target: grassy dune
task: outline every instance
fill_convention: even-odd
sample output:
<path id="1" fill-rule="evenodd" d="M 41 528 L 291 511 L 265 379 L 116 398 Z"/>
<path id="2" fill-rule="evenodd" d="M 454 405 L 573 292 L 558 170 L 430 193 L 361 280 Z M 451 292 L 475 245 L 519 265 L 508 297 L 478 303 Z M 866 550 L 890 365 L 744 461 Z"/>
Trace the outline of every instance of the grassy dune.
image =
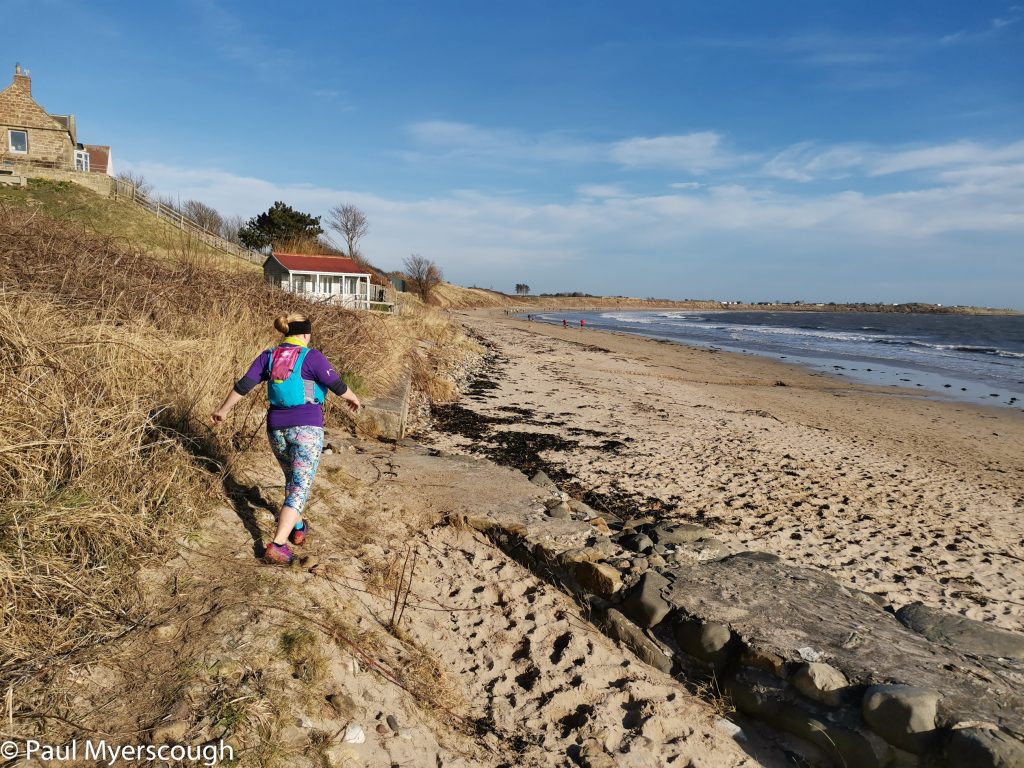
<path id="1" fill-rule="evenodd" d="M 141 609 L 133 575 L 144 561 L 167 554 L 209 505 L 223 498 L 221 479 L 250 445 L 262 449 L 263 394 L 252 394 L 215 433 L 206 419 L 253 357 L 277 339 L 271 318 L 289 311 L 307 312 L 314 320 L 314 341 L 363 396 L 385 391 L 400 378 L 419 339 L 427 338 L 449 348 L 465 341 L 450 325 L 432 314 L 416 313 L 401 318 L 314 305 L 265 284 L 257 270 L 226 271 L 220 259 L 198 250 L 179 250 L 173 259 L 138 248 L 133 238 L 98 235 L 96 221 L 84 226 L 68 215 L 59 221 L 43 213 L 40 206 L 0 205 L 0 598 L 0 687 L 43 684 L 61 663 L 133 626 Z M 337 403 L 326 412 L 331 422 L 347 418 Z M 76 211 L 77 190 L 58 206 Z M 430 366 L 416 373 L 429 382 Z"/>

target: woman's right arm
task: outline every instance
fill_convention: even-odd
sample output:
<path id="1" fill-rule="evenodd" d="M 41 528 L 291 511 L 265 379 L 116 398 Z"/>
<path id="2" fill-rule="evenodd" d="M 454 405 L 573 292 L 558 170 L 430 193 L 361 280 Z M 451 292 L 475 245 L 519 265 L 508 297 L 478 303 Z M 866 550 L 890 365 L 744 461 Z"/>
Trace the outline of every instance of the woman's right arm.
<path id="1" fill-rule="evenodd" d="M 219 408 L 210 415 L 210 422 L 215 425 L 224 421 L 231 410 L 239 401 L 261 382 L 268 378 L 268 352 L 265 351 L 253 361 L 245 375 L 237 381 Z"/>

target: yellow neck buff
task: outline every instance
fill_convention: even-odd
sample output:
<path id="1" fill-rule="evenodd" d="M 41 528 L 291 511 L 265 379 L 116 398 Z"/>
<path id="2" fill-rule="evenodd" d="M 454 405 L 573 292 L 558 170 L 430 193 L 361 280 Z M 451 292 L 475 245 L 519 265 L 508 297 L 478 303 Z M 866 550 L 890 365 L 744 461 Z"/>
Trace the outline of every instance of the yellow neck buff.
<path id="1" fill-rule="evenodd" d="M 284 339 L 282 343 L 287 344 L 292 344 L 303 347 L 308 346 L 306 342 L 300 338 L 295 336 L 289 336 Z"/>

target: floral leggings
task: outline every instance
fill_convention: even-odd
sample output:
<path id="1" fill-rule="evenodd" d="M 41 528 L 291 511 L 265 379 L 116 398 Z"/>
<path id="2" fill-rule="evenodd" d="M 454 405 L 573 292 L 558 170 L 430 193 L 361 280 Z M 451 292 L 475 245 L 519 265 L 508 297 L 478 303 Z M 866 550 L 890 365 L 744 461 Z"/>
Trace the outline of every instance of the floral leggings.
<path id="1" fill-rule="evenodd" d="M 301 515 L 310 493 L 323 448 L 324 432 L 321 427 L 299 426 L 277 430 L 268 430 L 268 437 L 273 452 L 285 476 L 285 498 L 284 505 L 296 510 Z"/>

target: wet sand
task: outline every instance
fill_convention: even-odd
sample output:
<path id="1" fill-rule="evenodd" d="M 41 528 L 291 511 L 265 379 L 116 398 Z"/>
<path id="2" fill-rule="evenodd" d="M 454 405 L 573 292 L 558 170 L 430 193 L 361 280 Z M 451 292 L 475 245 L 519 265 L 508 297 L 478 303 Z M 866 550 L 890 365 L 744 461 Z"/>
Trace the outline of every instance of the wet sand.
<path id="1" fill-rule="evenodd" d="M 772 552 L 798 564 L 818 567 L 859 588 L 885 596 L 896 609 L 915 600 L 1018 632 L 1024 628 L 1024 417 L 1019 411 L 959 404 L 908 395 L 904 389 L 864 386 L 760 357 L 700 349 L 627 335 L 545 325 L 509 318 L 499 311 L 458 315 L 492 347 L 488 368 L 460 405 L 468 416 L 483 418 L 489 432 L 457 431 L 437 436 L 438 445 L 458 451 L 484 453 L 525 469 L 544 465 L 579 494 L 616 512 L 698 521 L 714 529 L 717 537 L 735 546 Z"/>

